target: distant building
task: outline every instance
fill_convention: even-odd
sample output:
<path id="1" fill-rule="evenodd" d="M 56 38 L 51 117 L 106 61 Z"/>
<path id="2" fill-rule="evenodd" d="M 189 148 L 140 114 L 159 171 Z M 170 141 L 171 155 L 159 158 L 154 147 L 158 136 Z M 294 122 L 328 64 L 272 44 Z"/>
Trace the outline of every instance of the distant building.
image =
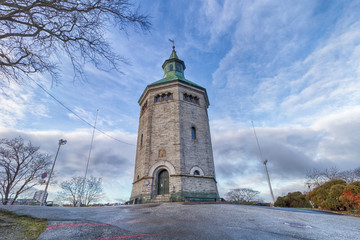
<path id="1" fill-rule="evenodd" d="M 37 191 L 34 193 L 33 200 L 36 200 L 40 202 L 41 201 L 41 197 L 44 191 L 42 190 L 38 190 L 40 191 Z M 44 198 L 45 203 L 46 202 L 48 194 L 47 192 Z"/>
<path id="2" fill-rule="evenodd" d="M 139 100 L 140 112 L 137 146 L 133 186 L 130 200 L 136 203 L 195 200 L 206 201 L 214 201 L 219 198 L 216 179 L 207 109 L 209 105 L 206 89 L 184 78 L 185 63 L 179 59 L 173 45 L 173 50 L 169 58 L 163 64 L 164 75 L 162 79 L 147 86 Z"/>

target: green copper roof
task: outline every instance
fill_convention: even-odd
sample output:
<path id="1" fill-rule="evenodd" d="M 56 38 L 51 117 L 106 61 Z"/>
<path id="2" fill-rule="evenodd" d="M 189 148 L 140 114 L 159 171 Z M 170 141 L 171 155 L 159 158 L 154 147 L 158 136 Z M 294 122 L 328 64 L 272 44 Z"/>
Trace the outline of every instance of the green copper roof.
<path id="1" fill-rule="evenodd" d="M 175 77 L 170 77 L 164 78 L 155 82 L 152 83 L 148 85 L 148 87 L 153 86 L 160 84 L 171 82 L 178 80 L 181 82 L 188 84 L 195 87 L 200 88 L 204 90 L 206 89 L 202 87 L 201 86 L 194 83 L 188 80 L 183 77 L 173 76 Z"/>
<path id="2" fill-rule="evenodd" d="M 162 79 L 154 82 L 148 85 L 141 96 L 139 100 L 140 101 L 143 95 L 149 87 L 151 87 L 157 85 L 178 81 L 203 90 L 206 92 L 206 89 L 186 79 L 184 75 L 185 65 L 183 61 L 179 59 L 176 53 L 175 48 L 173 45 L 173 49 L 169 59 L 165 60 L 162 66 L 162 67 L 164 71 L 164 75 Z"/>
<path id="3" fill-rule="evenodd" d="M 173 59 L 174 58 L 179 59 L 176 53 L 175 48 L 173 48 L 173 50 L 169 58 L 169 59 Z"/>

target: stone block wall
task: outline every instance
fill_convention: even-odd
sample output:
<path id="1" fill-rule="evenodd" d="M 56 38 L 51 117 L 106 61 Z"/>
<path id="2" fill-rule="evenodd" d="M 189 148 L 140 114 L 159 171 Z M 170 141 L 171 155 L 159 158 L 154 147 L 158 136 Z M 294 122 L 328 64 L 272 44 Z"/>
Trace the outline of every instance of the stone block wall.
<path id="1" fill-rule="evenodd" d="M 135 166 L 133 187 L 131 195 L 131 199 L 139 198 L 143 203 L 156 195 L 157 181 L 157 169 L 163 168 L 168 170 L 169 174 L 169 192 L 172 196 L 172 199 L 184 200 L 186 196 L 199 194 L 203 196 L 212 196 L 217 195 L 217 190 L 215 176 L 210 133 L 207 111 L 208 104 L 207 99 L 206 92 L 202 89 L 176 81 L 174 82 L 148 87 L 139 101 L 141 112 L 139 120 L 139 125 Z M 172 93 L 172 99 L 161 102 L 155 102 L 155 96 L 170 93 Z M 202 172 L 204 176 L 190 176 L 190 170 L 195 167 L 201 168 Z M 183 99 L 184 94 L 195 96 L 199 99 L 199 103 L 190 102 Z M 193 126 L 196 130 L 196 139 L 192 139 L 191 129 Z"/>

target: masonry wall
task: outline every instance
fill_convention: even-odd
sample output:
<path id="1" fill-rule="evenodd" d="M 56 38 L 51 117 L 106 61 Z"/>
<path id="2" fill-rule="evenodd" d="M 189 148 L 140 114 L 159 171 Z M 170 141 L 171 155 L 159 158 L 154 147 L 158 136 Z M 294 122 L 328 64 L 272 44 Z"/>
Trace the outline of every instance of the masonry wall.
<path id="1" fill-rule="evenodd" d="M 207 111 L 208 105 L 204 90 L 176 82 L 166 84 L 153 86 L 146 90 L 139 103 L 142 110 L 140 115 L 135 166 L 133 187 L 131 195 L 131 199 L 138 198 L 145 202 L 153 198 L 156 193 L 156 189 L 157 183 L 156 174 L 150 175 L 149 171 L 161 163 L 167 163 L 163 167 L 169 171 L 169 192 L 177 198 L 183 201 L 185 195 L 199 192 L 213 196 L 217 193 L 209 125 Z M 165 94 L 172 93 L 172 100 L 168 100 L 163 102 L 154 102 L 155 96 Z M 199 97 L 199 104 L 189 102 L 183 100 L 184 93 Z M 190 176 L 190 172 L 193 167 L 200 167 L 204 173 L 204 177 L 196 176 Z M 196 130 L 196 139 L 192 139 L 191 130 L 194 126 Z M 171 172 L 172 166 L 174 170 Z"/>

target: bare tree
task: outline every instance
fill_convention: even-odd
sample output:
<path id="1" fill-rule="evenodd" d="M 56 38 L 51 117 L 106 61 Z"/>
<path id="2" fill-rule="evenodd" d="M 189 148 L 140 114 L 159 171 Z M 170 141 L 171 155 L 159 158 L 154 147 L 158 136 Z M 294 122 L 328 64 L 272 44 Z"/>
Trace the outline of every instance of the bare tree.
<path id="1" fill-rule="evenodd" d="M 252 189 L 246 188 L 236 188 L 238 189 L 233 189 L 227 193 L 227 197 L 229 201 L 240 203 L 247 203 L 255 201 L 255 197 L 261 192 Z"/>
<path id="2" fill-rule="evenodd" d="M 348 170 L 340 172 L 340 179 L 342 179 L 346 181 L 348 183 L 353 182 L 359 180 L 360 180 L 360 175 L 357 174 L 357 169 L 356 169 L 354 170 Z M 358 168 L 359 171 L 360 169 L 360 168 Z"/>
<path id="3" fill-rule="evenodd" d="M 326 168 L 322 170 L 318 169 L 311 169 L 307 171 L 306 175 L 307 179 L 306 184 L 310 190 L 314 188 L 318 187 L 327 182 L 334 179 L 339 179 L 344 180 L 348 183 L 360 180 L 360 167 L 357 168 L 353 170 L 340 171 L 339 169 L 335 167 L 330 167 L 332 168 Z"/>
<path id="4" fill-rule="evenodd" d="M 13 81 L 22 82 L 33 73 L 49 73 L 56 81 L 58 72 L 56 62 L 57 57 L 61 59 L 64 52 L 68 56 L 72 63 L 75 79 L 83 76 L 83 65 L 89 61 L 99 69 L 104 70 L 117 69 L 118 64 L 126 60 L 115 54 L 104 36 L 105 30 L 113 26 L 126 33 L 129 26 L 146 32 L 150 26 L 147 16 L 143 15 L 132 5 L 130 0 L 118 0 L 114 1 L 104 0 L 69 0 L 65 1 L 57 0 L 0 0 L 0 84 Z"/>
<path id="5" fill-rule="evenodd" d="M 40 175 L 50 164 L 50 155 L 38 152 L 39 147 L 34 147 L 30 141 L 26 144 L 22 138 L 18 137 L 10 140 L 6 139 L 0 139 L 0 192 L 3 204 L 7 205 L 10 199 L 12 205 L 18 196 L 38 184 L 37 180 Z"/>
<path id="6" fill-rule="evenodd" d="M 72 177 L 70 180 L 62 182 L 60 186 L 62 190 L 59 194 L 59 198 L 69 202 L 74 206 L 77 206 L 79 202 L 81 206 L 82 205 L 88 205 L 91 203 L 96 202 L 105 197 L 103 192 L 102 183 L 102 179 L 94 177 L 87 178 L 85 182 L 84 189 L 82 189 L 84 181 L 84 177 Z"/>
<path id="7" fill-rule="evenodd" d="M 357 168 L 353 170 L 355 171 L 353 171 L 356 178 L 356 180 L 360 180 L 360 167 Z"/>
<path id="8" fill-rule="evenodd" d="M 309 191 L 311 188 L 315 188 L 319 186 L 328 180 L 329 179 L 326 179 L 322 171 L 318 169 L 314 168 L 312 169 L 308 169 L 306 175 L 307 178 L 306 183 L 307 187 L 308 185 Z"/>

